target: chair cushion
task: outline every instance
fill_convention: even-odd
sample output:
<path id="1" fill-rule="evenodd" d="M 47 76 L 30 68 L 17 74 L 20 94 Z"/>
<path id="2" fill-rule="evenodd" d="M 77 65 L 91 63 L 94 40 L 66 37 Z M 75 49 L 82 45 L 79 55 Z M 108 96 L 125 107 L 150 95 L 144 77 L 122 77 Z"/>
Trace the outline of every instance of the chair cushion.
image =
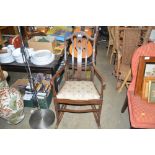
<path id="1" fill-rule="evenodd" d="M 100 97 L 93 83 L 94 82 L 88 81 L 66 81 L 65 83 L 57 95 L 58 100 L 59 99 L 63 99 L 80 100 L 85 100 L 96 99 L 100 99 Z"/>

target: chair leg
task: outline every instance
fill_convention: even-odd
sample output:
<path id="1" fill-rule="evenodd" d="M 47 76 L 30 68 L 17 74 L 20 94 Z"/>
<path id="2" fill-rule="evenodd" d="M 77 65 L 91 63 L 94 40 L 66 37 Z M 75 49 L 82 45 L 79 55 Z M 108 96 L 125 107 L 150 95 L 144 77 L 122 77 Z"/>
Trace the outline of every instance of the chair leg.
<path id="1" fill-rule="evenodd" d="M 112 64 L 112 60 L 113 56 L 114 53 L 112 52 L 110 56 L 110 64 Z"/>
<path id="2" fill-rule="evenodd" d="M 98 109 L 96 107 L 95 105 L 91 105 L 92 109 L 96 109 L 95 110 L 97 109 L 99 111 L 95 112 L 93 112 L 95 120 L 97 124 L 98 128 L 101 128 L 100 121 L 101 114 L 102 104 L 101 106 L 100 104 Z"/>
<path id="3" fill-rule="evenodd" d="M 116 75 L 117 79 L 118 79 L 120 71 L 121 60 L 121 56 L 120 52 L 117 52 L 117 62 Z"/>
<path id="4" fill-rule="evenodd" d="M 98 126 L 98 124 L 97 121 L 98 123 L 97 113 L 95 112 L 93 112 L 95 120 Z M 96 111 L 96 109 L 95 105 L 91 105 L 92 109 L 95 109 Z"/>
<path id="5" fill-rule="evenodd" d="M 103 104 L 99 105 L 99 110 L 98 123 L 98 127 L 100 130 L 101 126 L 100 121 L 101 115 L 102 105 Z"/>
<path id="6" fill-rule="evenodd" d="M 123 105 L 123 106 L 121 110 L 121 114 L 122 112 L 123 114 L 128 106 L 128 99 L 127 94 Z"/>
<path id="7" fill-rule="evenodd" d="M 109 43 L 107 51 L 107 57 L 109 55 L 110 45 Z"/>
<path id="8" fill-rule="evenodd" d="M 63 117 L 64 113 L 65 112 L 61 112 L 61 109 L 65 109 L 67 105 L 62 105 L 61 107 L 59 103 L 54 103 L 55 107 L 56 116 L 57 120 L 55 128 L 59 128 L 58 127 Z"/>
<path id="9" fill-rule="evenodd" d="M 112 50 L 110 57 L 110 64 L 112 64 L 113 55 L 116 53 L 113 47 Z M 115 60 L 114 61 L 115 63 Z"/>
<path id="10" fill-rule="evenodd" d="M 58 106 L 59 107 L 58 103 L 56 103 L 54 102 L 55 107 L 56 117 L 57 119 L 55 128 L 58 128 L 59 122 L 59 115 L 58 108 L 59 110 Z"/>
<path id="11" fill-rule="evenodd" d="M 131 75 L 131 69 L 130 69 L 123 82 L 119 88 L 118 89 L 119 94 L 120 93 L 128 80 L 130 75 Z"/>
<path id="12" fill-rule="evenodd" d="M 64 115 L 64 112 L 60 112 L 59 113 L 59 123 L 60 123 Z M 60 111 L 63 109 L 64 109 L 68 106 L 66 105 L 62 105 L 60 109 Z"/>

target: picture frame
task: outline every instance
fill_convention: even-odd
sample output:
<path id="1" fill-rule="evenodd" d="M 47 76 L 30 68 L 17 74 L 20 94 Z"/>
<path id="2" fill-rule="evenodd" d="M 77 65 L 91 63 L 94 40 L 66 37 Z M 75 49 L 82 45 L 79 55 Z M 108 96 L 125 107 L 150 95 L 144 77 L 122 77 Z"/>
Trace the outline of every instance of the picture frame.
<path id="1" fill-rule="evenodd" d="M 150 80 L 149 83 L 149 87 L 148 100 L 149 103 L 154 103 L 155 105 L 155 80 Z"/>
<path id="2" fill-rule="evenodd" d="M 142 89 L 142 99 L 147 100 L 148 100 L 149 92 L 149 82 L 151 81 L 155 81 L 155 77 L 144 77 Z"/>
<path id="3" fill-rule="evenodd" d="M 146 70 L 146 65 L 155 64 L 155 57 L 142 56 L 140 57 L 139 58 L 139 62 L 137 75 L 136 80 L 135 89 L 134 94 L 137 95 L 142 96 L 143 94 L 142 95 L 143 91 L 142 93 L 143 89 L 143 85 L 144 77 L 147 77 L 146 73 L 145 68 Z M 151 75 L 151 73 L 148 77 L 155 77 L 155 75 Z"/>

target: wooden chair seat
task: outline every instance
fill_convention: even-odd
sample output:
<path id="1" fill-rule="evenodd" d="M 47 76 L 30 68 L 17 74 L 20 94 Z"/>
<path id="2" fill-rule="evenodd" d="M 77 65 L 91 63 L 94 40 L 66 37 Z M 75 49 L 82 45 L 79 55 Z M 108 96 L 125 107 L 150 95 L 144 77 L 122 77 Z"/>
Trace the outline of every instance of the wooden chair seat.
<path id="1" fill-rule="evenodd" d="M 58 100 L 59 99 L 63 99 L 80 100 L 87 100 L 96 99 L 100 99 L 100 96 L 95 87 L 94 83 L 91 81 L 66 81 L 61 89 L 57 95 Z"/>

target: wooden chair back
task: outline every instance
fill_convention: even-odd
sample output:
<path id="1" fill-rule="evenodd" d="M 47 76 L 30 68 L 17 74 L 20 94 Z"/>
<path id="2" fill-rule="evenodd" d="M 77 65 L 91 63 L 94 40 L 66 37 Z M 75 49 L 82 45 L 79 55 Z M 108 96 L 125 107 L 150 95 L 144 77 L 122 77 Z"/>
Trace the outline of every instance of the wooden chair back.
<path id="1" fill-rule="evenodd" d="M 116 40 L 115 45 L 117 50 L 119 50 L 122 58 L 121 61 L 121 63 L 126 64 L 127 64 L 127 65 L 131 63 L 131 59 L 134 51 L 135 51 L 136 48 L 138 48 L 141 42 L 141 29 L 140 29 L 136 27 L 136 28 L 131 27 L 133 28 L 124 27 L 120 28 L 122 27 L 116 27 L 115 36 L 116 34 Z"/>
<path id="2" fill-rule="evenodd" d="M 94 63 L 95 59 L 95 45 L 96 39 L 89 36 L 84 32 L 80 31 L 81 32 L 74 32 L 70 37 L 65 40 L 65 44 L 66 46 L 69 39 L 71 41 L 71 45 L 70 45 L 69 49 L 71 52 L 71 66 L 68 67 L 72 69 L 73 76 L 76 70 L 76 77 L 79 81 L 81 78 L 81 72 L 84 70 L 86 72 L 90 63 Z M 68 60 L 68 58 L 67 47 L 65 46 L 65 60 L 66 64 L 69 64 L 67 60 Z M 89 60 L 89 65 L 88 62 L 88 58 Z M 92 49 L 89 48 L 92 47 Z"/>
<path id="3" fill-rule="evenodd" d="M 115 32 L 116 40 L 115 45 L 117 53 L 117 62 L 115 65 L 115 71 L 117 79 L 117 86 L 118 92 L 121 92 L 124 86 L 126 85 L 128 89 L 132 76 L 131 75 L 131 69 L 130 67 L 132 56 L 137 48 L 143 44 L 147 43 L 149 41 L 149 37 L 151 32 L 151 27 L 147 26 L 131 26 L 129 27 L 117 27 L 115 28 Z"/>
<path id="4" fill-rule="evenodd" d="M 141 38 L 141 30 L 137 28 L 131 28 L 129 29 L 125 29 L 124 32 L 123 38 L 122 53 L 122 63 L 126 64 L 130 64 L 132 56 L 136 48 L 138 48 L 140 44 Z"/>

